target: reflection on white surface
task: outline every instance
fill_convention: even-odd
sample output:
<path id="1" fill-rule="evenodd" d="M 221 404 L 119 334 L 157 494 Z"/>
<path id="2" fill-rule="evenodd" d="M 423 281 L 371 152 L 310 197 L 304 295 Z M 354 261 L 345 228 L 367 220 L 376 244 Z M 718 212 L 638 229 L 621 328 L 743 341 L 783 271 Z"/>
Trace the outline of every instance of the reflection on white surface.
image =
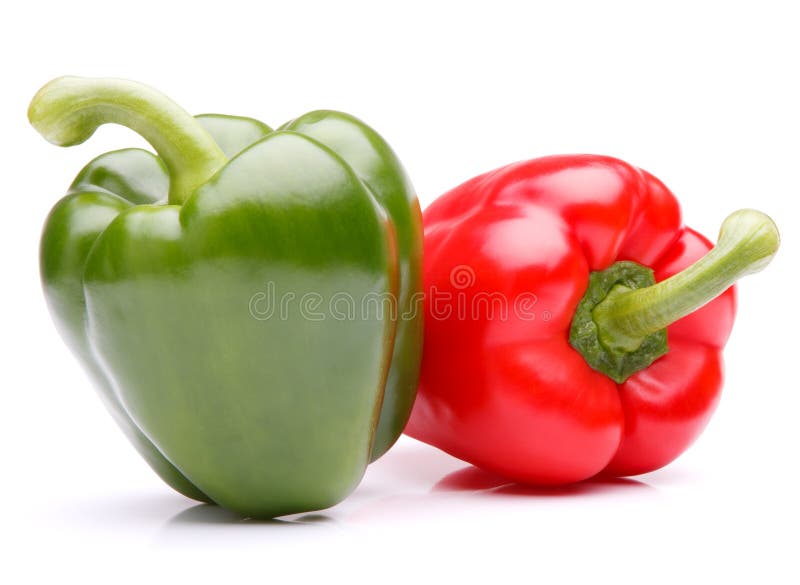
<path id="1" fill-rule="evenodd" d="M 775 524 L 775 518 L 761 516 L 755 502 L 726 499 L 718 479 L 676 462 L 671 468 L 637 479 L 596 479 L 572 486 L 541 488 L 519 485 L 478 469 L 405 436 L 394 449 L 370 467 L 361 485 L 348 499 L 331 509 L 265 521 L 244 520 L 215 506 L 193 503 L 153 481 L 148 489 L 82 497 L 70 492 L 55 497 L 28 521 L 40 548 L 60 553 L 67 563 L 78 563 L 88 549 L 106 565 L 128 564 L 132 555 L 181 575 L 188 557 L 201 566 L 206 579 L 251 576 L 268 567 L 269 575 L 302 575 L 326 582 L 331 574 L 356 570 L 385 571 L 411 580 L 420 570 L 446 578 L 450 570 L 465 570 L 476 578 L 491 579 L 495 564 L 530 567 L 548 574 L 585 578 L 593 573 L 592 566 L 609 566 L 613 558 L 635 573 L 680 576 L 692 563 L 703 562 L 712 576 L 714 567 L 731 561 L 731 550 L 757 549 L 762 557 L 777 558 L 788 553 L 789 540 L 760 541 L 750 531 Z M 148 579 L 147 562 L 126 568 L 126 575 Z M 747 535 L 736 531 L 739 525 L 748 526 Z"/>
<path id="2" fill-rule="evenodd" d="M 643 481 L 629 478 L 597 478 L 578 484 L 560 487 L 537 487 L 520 485 L 467 464 L 431 447 L 404 436 L 389 453 L 369 468 L 362 483 L 350 497 L 335 507 L 325 510 L 287 516 L 272 520 L 243 519 L 236 514 L 212 505 L 198 504 L 170 491 L 167 487 L 147 493 L 128 493 L 60 502 L 60 513 L 64 521 L 90 531 L 97 530 L 104 532 L 135 530 L 151 531 L 157 542 L 177 544 L 184 538 L 191 542 L 198 531 L 205 532 L 239 530 L 243 535 L 252 532 L 283 533 L 295 527 L 304 531 L 326 531 L 330 528 L 393 521 L 397 522 L 442 519 L 458 510 L 474 514 L 491 513 L 513 507 L 522 512 L 544 505 L 568 505 L 576 500 L 627 499 L 658 499 L 660 490 Z"/>

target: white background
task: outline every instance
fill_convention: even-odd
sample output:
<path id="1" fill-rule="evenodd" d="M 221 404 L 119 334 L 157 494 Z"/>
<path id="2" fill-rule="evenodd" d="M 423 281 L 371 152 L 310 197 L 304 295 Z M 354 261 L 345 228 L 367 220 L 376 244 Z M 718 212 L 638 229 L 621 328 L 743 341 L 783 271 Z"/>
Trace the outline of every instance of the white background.
<path id="1" fill-rule="evenodd" d="M 2 389 L 2 557 L 2 582 L 162 582 L 166 577 L 192 582 L 441 582 L 484 581 L 694 583 L 738 577 L 772 583 L 798 583 L 798 462 L 800 399 L 797 339 L 798 208 L 800 157 L 799 23 L 791 2 L 594 3 L 552 2 L 368 3 L 240 2 L 231 0 L 174 6 L 167 2 L 14 2 L 3 10 L 0 39 L 3 78 L 0 103 L 3 210 L 0 214 Z M 127 129 L 104 127 L 87 144 L 64 150 L 47 144 L 26 122 L 27 102 L 43 83 L 61 74 L 126 76 L 157 86 L 193 113 L 213 111 L 255 116 L 274 126 L 313 108 L 334 108 L 354 113 L 378 129 L 400 154 L 425 205 L 449 188 L 478 173 L 513 161 L 552 153 L 591 152 L 614 155 L 648 169 L 666 182 L 682 201 L 685 221 L 714 239 L 721 218 L 738 207 L 758 207 L 773 216 L 783 231 L 783 248 L 768 270 L 741 283 L 738 321 L 727 349 L 727 381 L 720 407 L 702 438 L 670 467 L 619 485 L 589 485 L 552 492 L 505 485 L 426 445 L 406 439 L 370 469 L 355 494 L 336 508 L 288 522 L 242 523 L 213 508 L 198 507 L 161 484 L 116 429 L 50 322 L 38 283 L 37 243 L 43 219 L 82 165 L 101 151 L 144 143 Z"/>

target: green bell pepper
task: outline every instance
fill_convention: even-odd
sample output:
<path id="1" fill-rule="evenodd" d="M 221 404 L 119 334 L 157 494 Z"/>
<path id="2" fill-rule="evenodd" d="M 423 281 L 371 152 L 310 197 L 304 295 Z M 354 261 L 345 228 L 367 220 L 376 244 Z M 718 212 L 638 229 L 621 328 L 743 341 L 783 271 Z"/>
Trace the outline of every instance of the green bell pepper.
<path id="1" fill-rule="evenodd" d="M 146 86 L 126 80 L 62 77 L 47 84 L 35 95 L 28 112 L 31 123 L 46 139 L 62 147 L 82 143 L 103 123 L 119 123 L 141 133 L 159 155 L 133 148 L 107 153 L 89 162 L 48 216 L 41 240 L 41 273 L 46 298 L 60 333 L 88 371 L 111 414 L 140 453 L 163 480 L 187 497 L 224 506 L 245 516 L 270 517 L 325 508 L 340 501 L 357 486 L 369 461 L 381 456 L 399 437 L 410 413 L 416 389 L 422 342 L 420 301 L 422 243 L 421 214 L 412 186 L 395 154 L 376 132 L 350 115 L 324 110 L 303 115 L 274 131 L 254 119 L 219 115 L 191 116 L 164 95 Z"/>

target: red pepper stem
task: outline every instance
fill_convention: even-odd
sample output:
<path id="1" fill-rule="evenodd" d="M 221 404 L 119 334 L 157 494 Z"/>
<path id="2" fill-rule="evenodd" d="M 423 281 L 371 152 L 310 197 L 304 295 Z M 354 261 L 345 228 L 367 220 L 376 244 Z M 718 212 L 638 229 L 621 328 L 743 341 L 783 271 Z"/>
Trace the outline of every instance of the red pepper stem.
<path id="1" fill-rule="evenodd" d="M 28 112 L 29 121 L 47 140 L 60 146 L 69 146 L 82 143 L 89 138 L 100 125 L 107 123 L 117 123 L 128 127 L 140 134 L 151 144 L 164 161 L 170 174 L 169 203 L 181 205 L 195 189 L 204 183 L 226 163 L 227 159 L 218 145 L 198 121 L 166 96 L 149 86 L 128 80 L 102 78 L 60 77 L 42 87 L 31 102 Z"/>
<path id="2" fill-rule="evenodd" d="M 744 209 L 732 213 L 722 224 L 717 245 L 703 257 L 679 273 L 654 285 L 634 290 L 617 284 L 593 310 L 592 317 L 597 326 L 601 342 L 608 347 L 619 350 L 636 351 L 646 336 L 665 328 L 677 320 L 693 312 L 721 294 L 742 276 L 760 271 L 771 261 L 777 251 L 780 241 L 778 229 L 770 217 L 756 210 Z"/>

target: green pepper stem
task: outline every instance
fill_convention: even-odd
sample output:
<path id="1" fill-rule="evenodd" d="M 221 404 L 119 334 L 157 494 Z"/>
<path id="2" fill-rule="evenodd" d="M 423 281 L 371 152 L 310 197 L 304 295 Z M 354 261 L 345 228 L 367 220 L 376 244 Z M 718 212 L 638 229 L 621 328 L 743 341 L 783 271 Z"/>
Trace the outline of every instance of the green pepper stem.
<path id="1" fill-rule="evenodd" d="M 70 146 L 82 143 L 89 138 L 101 124 L 116 123 L 130 128 L 143 136 L 163 159 L 170 175 L 169 203 L 181 205 L 196 188 L 207 181 L 227 160 L 221 149 L 199 122 L 165 95 L 148 86 L 128 80 L 101 78 L 60 77 L 43 86 L 32 100 L 28 112 L 29 121 L 39 133 L 50 142 L 60 146 Z"/>
<path id="2" fill-rule="evenodd" d="M 672 323 L 696 310 L 721 294 L 742 276 L 760 271 L 771 261 L 777 251 L 780 241 L 777 226 L 768 216 L 756 210 L 744 209 L 732 213 L 722 224 L 717 245 L 703 257 L 679 273 L 654 285 L 634 290 L 621 285 L 615 286 L 603 301 L 594 308 L 591 319 L 597 324 L 600 340 L 608 347 L 628 351 L 635 351 L 646 336 L 665 328 Z"/>

